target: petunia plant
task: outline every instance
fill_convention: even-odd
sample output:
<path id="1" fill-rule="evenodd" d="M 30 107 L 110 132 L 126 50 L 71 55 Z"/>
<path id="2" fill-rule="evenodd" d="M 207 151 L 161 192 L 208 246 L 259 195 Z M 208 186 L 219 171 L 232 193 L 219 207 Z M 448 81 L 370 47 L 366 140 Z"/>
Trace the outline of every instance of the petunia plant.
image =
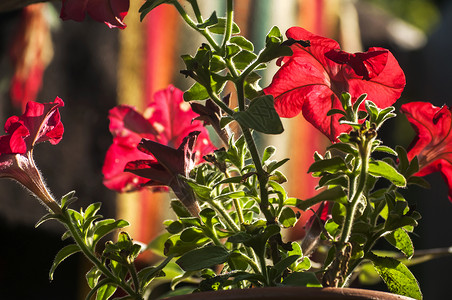
<path id="1" fill-rule="evenodd" d="M 246 39 L 233 19 L 233 0 L 226 0 L 226 16 L 220 19 L 214 11 L 207 19 L 202 16 L 196 0 L 188 0 L 186 6 L 175 0 L 147 0 L 140 9 L 141 19 L 161 4 L 172 4 L 187 24 L 206 39 L 195 53 L 181 55 L 186 68 L 180 73 L 192 81 L 192 85 L 185 93 L 173 86 L 157 92 L 142 114 L 127 104 L 110 109 L 109 119 L 113 143 L 107 152 L 103 169 L 105 186 L 120 193 L 141 190 L 170 191 L 173 198 L 168 204 L 174 212 L 174 219 L 164 221 L 165 231 L 147 246 L 133 240 L 123 229 L 128 223 L 123 220 L 103 219 L 98 213 L 101 204 L 94 203 L 78 212 L 68 207 L 76 198 L 72 191 L 57 201 L 48 189 L 33 160 L 34 145 L 45 140 L 57 145 L 64 131 L 58 110 L 64 104 L 59 98 L 45 105 L 30 101 L 23 116 L 9 118 L 5 125 L 6 135 L 0 137 L 0 177 L 13 178 L 34 193 L 50 211 L 38 224 L 53 218 L 62 223 L 67 230 L 63 237 L 74 241 L 58 252 L 50 271 L 50 279 L 60 263 L 74 253 L 82 252 L 93 265 L 86 277 L 90 290 L 85 299 L 147 299 L 152 287 L 163 281 L 171 281 L 171 291 L 167 294 L 248 288 L 292 286 L 347 288 L 364 269 L 369 276 L 369 268 L 386 283 L 390 292 L 416 299 L 422 299 L 421 287 L 406 265 L 435 257 L 431 252 L 415 261 L 410 259 L 417 255 L 410 237 L 418 223 L 420 214 L 405 196 L 405 190 L 412 185 L 429 186 L 422 176 L 439 170 L 450 187 L 452 183 L 449 142 L 452 126 L 451 111 L 448 107 L 437 108 L 428 103 L 415 102 L 402 105 L 402 110 L 418 134 L 408 152 L 401 146 L 391 148 L 385 145 L 378 133 L 386 121 L 398 115 L 393 105 L 404 90 L 405 76 L 394 56 L 386 49 L 374 47 L 363 53 L 347 53 L 333 40 L 319 36 L 299 27 L 291 27 L 284 37 L 276 26 L 265 36 L 265 46 L 257 52 L 252 42 Z M 280 117 L 294 117 L 300 114 L 332 142 L 328 147 L 313 153 L 314 161 L 307 171 L 319 180 L 315 196 L 300 200 L 287 194 L 283 183 L 298 178 L 286 178 L 281 169 L 290 159 L 274 160 L 275 146 L 259 149 L 255 139 L 257 134 L 282 134 L 284 130 Z M 63 3 L 63 11 L 77 20 L 89 14 L 112 12 L 114 17 L 107 25 L 121 27 L 129 1 L 67 1 Z M 306 233 L 302 240 L 289 240 L 286 233 L 299 221 L 299 210 L 314 210 L 313 215 L 304 226 Z M 280 67 L 269 86 L 262 89 L 259 85 L 259 72 L 275 59 Z M 136 259 L 142 251 L 151 251 L 162 258 L 157 265 L 137 269 Z M 108 233 L 121 230 L 115 241 L 100 242 Z M 393 252 L 382 252 L 374 248 L 382 242 L 394 248 Z M 231 93 L 237 101 L 236 108 L 231 105 Z"/>

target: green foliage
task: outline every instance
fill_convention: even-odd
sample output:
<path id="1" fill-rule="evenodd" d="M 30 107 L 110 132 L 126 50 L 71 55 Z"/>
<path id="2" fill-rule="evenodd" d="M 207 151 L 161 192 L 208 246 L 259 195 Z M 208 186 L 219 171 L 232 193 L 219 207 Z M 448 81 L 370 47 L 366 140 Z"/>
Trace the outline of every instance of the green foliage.
<path id="1" fill-rule="evenodd" d="M 175 2 L 177 0 L 147 0 L 140 8 L 139 10 L 140 14 L 140 20 L 142 21 L 147 14 L 155 8 L 161 5 L 162 4 L 171 4 Z"/>
<path id="2" fill-rule="evenodd" d="M 273 102 L 273 97 L 270 95 L 260 97 L 256 98 L 249 104 L 248 110 L 234 113 L 233 118 L 239 122 L 242 125 L 260 132 L 270 134 L 278 134 L 282 133 L 284 129 L 279 116 L 276 112 Z"/>
<path id="3" fill-rule="evenodd" d="M 396 294 L 407 296 L 416 299 L 422 299 L 422 295 L 417 281 L 413 275 L 405 265 L 401 262 L 395 259 L 388 257 L 381 257 L 371 254 L 369 256 L 376 270 L 387 285 L 390 291 Z"/>

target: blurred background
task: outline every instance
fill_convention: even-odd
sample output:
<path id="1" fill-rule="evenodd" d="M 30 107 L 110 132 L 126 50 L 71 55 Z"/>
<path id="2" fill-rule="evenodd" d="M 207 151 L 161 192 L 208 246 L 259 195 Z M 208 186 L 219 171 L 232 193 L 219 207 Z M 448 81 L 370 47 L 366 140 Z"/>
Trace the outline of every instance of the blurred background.
<path id="1" fill-rule="evenodd" d="M 55 147 L 47 143 L 38 146 L 34 152 L 37 163 L 47 180 L 48 185 L 57 198 L 74 189 L 79 199 L 75 206 L 85 207 L 93 202 L 103 202 L 101 212 L 104 217 L 124 218 L 132 224 L 127 230 L 135 240 L 147 243 L 162 229 L 162 220 L 167 217 L 169 206 L 167 195 L 144 192 L 120 195 L 103 187 L 101 170 L 105 154 L 112 141 L 108 128 L 108 110 L 120 103 L 134 104 L 140 112 L 151 101 L 153 93 L 172 84 L 183 90 L 193 84 L 178 72 L 184 67 L 180 55 L 194 53 L 202 40 L 182 22 L 173 6 L 162 5 L 140 22 L 138 12 L 142 0 L 131 0 L 130 12 L 125 19 L 126 30 L 112 29 L 87 17 L 83 23 L 59 20 L 60 1 L 40 3 L 22 8 L 0 7 L 0 68 L 0 119 L 2 125 L 10 115 L 20 115 L 27 101 L 51 102 L 58 96 L 64 100 L 66 106 L 60 110 L 65 130 L 64 139 Z M 452 1 L 413 0 L 236 0 L 236 20 L 244 36 L 253 41 L 258 52 L 263 45 L 267 32 L 276 24 L 283 32 L 291 26 L 301 26 L 319 35 L 336 39 L 344 50 L 350 52 L 365 51 L 373 45 L 388 48 L 399 62 L 407 77 L 407 85 L 396 107 L 408 101 L 431 101 L 435 106 L 452 105 L 452 99 L 449 91 L 452 84 Z M 49 221 L 35 230 L 34 225 L 46 211 L 31 195 L 17 184 L 0 180 L 0 230 L 2 237 L 0 252 L 0 295 L 2 299 L 62 299 L 62 292 L 67 293 L 64 299 L 84 299 L 86 292 L 84 275 L 90 267 L 81 256 L 72 256 L 58 268 L 53 282 L 49 282 L 48 273 L 53 257 L 66 242 L 59 240 L 64 228 Z M 291 157 L 285 172 L 290 181 L 285 185 L 289 195 L 303 199 L 314 195 L 315 181 L 306 173 L 314 151 L 323 151 L 328 142 L 300 117 L 284 121 L 286 132 L 280 136 L 259 136 L 261 144 L 278 144 L 278 157 Z M 427 177 L 432 186 L 431 190 L 413 189 L 406 196 L 410 203 L 416 204 L 423 217 L 412 238 L 416 249 L 422 249 L 452 246 L 451 222 L 452 205 L 447 199 L 447 188 L 439 173 Z M 452 257 L 446 257 L 410 268 L 417 278 L 426 299 L 447 299 L 451 277 Z M 386 144 L 408 146 L 414 134 L 407 121 L 402 116 L 390 121 L 382 134 Z M 224 1 L 198 0 L 206 17 L 215 9 L 220 17 L 224 11 Z M 261 87 L 268 85 L 276 69 L 274 61 L 261 79 Z M 143 263 L 153 262 L 154 257 L 147 255 L 141 258 Z M 292 236 L 300 236 L 303 228 L 299 228 Z M 372 286 L 385 291 L 385 285 Z"/>

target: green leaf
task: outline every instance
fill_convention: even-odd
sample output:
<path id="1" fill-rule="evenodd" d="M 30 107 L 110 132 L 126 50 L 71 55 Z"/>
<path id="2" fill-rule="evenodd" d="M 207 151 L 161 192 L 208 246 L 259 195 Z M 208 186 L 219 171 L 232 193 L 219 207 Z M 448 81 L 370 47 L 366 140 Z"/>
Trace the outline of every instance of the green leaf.
<path id="1" fill-rule="evenodd" d="M 115 292 L 117 288 L 117 286 L 112 284 L 104 284 L 98 290 L 97 289 L 96 300 L 106 300 L 110 298 Z"/>
<path id="2" fill-rule="evenodd" d="M 230 43 L 233 43 L 237 45 L 244 50 L 253 51 L 254 51 L 254 47 L 253 43 L 248 40 L 242 36 L 235 36 L 230 38 Z"/>
<path id="3" fill-rule="evenodd" d="M 223 128 L 235 119 L 229 116 L 223 116 L 220 120 L 220 127 Z"/>
<path id="4" fill-rule="evenodd" d="M 171 220 L 167 220 L 162 223 L 167 227 L 165 229 L 171 234 L 176 234 L 180 232 L 184 229 L 184 225 L 180 221 L 176 220 L 176 221 Z"/>
<path id="5" fill-rule="evenodd" d="M 242 50 L 233 57 L 232 60 L 237 69 L 242 70 L 243 70 L 255 60 L 257 59 L 257 55 L 250 51 L 246 50 Z"/>
<path id="6" fill-rule="evenodd" d="M 190 242 L 185 242 L 181 240 L 180 235 L 175 235 L 168 238 L 164 244 L 163 254 L 167 256 L 180 256 L 194 249 L 199 248 L 211 241 L 208 237 L 200 237 L 194 241 Z"/>
<path id="7" fill-rule="evenodd" d="M 210 27 L 216 25 L 218 23 L 218 19 L 216 13 L 216 11 L 214 11 L 210 17 L 204 22 L 200 24 L 196 24 L 197 28 L 204 29 L 208 27 Z"/>
<path id="8" fill-rule="evenodd" d="M 162 4 L 166 3 L 170 4 L 176 1 L 177 0 L 147 0 L 140 8 L 139 10 L 140 14 L 140 21 L 142 21 L 147 14 L 155 8 Z"/>
<path id="9" fill-rule="evenodd" d="M 190 228 L 186 228 L 180 235 L 180 240 L 188 243 L 195 242 L 204 238 L 205 238 L 205 235 L 202 230 L 194 227 L 188 227 Z"/>
<path id="10" fill-rule="evenodd" d="M 35 228 L 36 228 L 46 221 L 54 219 L 58 220 L 63 221 L 63 219 L 61 215 L 57 214 L 52 214 L 50 213 L 45 215 L 35 224 Z"/>
<path id="11" fill-rule="evenodd" d="M 284 207 L 281 212 L 279 216 L 279 221 L 284 228 L 290 228 L 294 226 L 297 222 L 298 220 L 294 211 L 289 207 Z"/>
<path id="12" fill-rule="evenodd" d="M 115 230 L 118 229 L 128 226 L 129 224 L 128 222 L 123 220 L 106 219 L 96 223 L 93 235 L 93 245 L 94 247 L 97 243 L 102 237 Z"/>
<path id="13" fill-rule="evenodd" d="M 396 146 L 395 149 L 398 155 L 399 163 L 398 167 L 401 172 L 404 173 L 407 169 L 409 166 L 409 159 L 408 159 L 406 150 L 401 146 Z"/>
<path id="14" fill-rule="evenodd" d="M 266 37 L 266 43 L 268 43 L 272 42 L 272 39 L 276 39 L 282 41 L 283 37 L 283 36 L 280 30 L 277 26 L 273 26 L 269 32 Z"/>
<path id="15" fill-rule="evenodd" d="M 201 83 L 195 82 L 188 90 L 184 92 L 183 97 L 184 101 L 189 102 L 187 101 L 200 100 L 205 100 L 210 98 L 209 92 L 207 90 Z M 219 92 L 223 89 L 226 83 L 226 79 L 225 78 L 215 74 L 213 74 L 207 80 L 207 85 L 210 85 L 212 91 Z"/>
<path id="16" fill-rule="evenodd" d="M 270 269 L 270 277 L 271 281 L 273 281 L 282 275 L 283 272 L 291 265 L 296 262 L 300 255 L 291 255 L 281 260 L 276 264 L 272 267 Z"/>
<path id="17" fill-rule="evenodd" d="M 178 200 L 172 200 L 170 204 L 171 206 L 172 211 L 180 218 L 189 217 L 191 217 L 191 215 L 182 203 Z"/>
<path id="18" fill-rule="evenodd" d="M 269 163 L 267 167 L 267 171 L 271 174 L 272 172 L 280 167 L 284 164 L 289 161 L 289 158 L 287 158 L 280 161 L 273 161 Z"/>
<path id="19" fill-rule="evenodd" d="M 387 257 L 380 257 L 370 253 L 369 257 L 374 265 L 375 270 L 379 273 L 380 277 L 384 280 L 390 292 L 397 294 L 406 296 L 411 297 L 415 299 L 422 299 L 422 294 L 419 287 L 418 283 L 416 279 L 410 271 L 404 264 L 397 260 L 393 258 Z"/>
<path id="20" fill-rule="evenodd" d="M 211 31 L 210 32 L 217 34 L 223 34 L 225 33 L 226 23 L 226 19 L 224 18 L 218 18 L 218 23 L 217 23 L 214 25 L 207 28 Z M 232 34 L 238 34 L 240 33 L 240 29 L 236 23 L 234 21 L 232 29 Z"/>
<path id="21" fill-rule="evenodd" d="M 283 126 L 281 120 L 274 107 L 273 96 L 269 95 L 265 95 L 254 99 L 251 103 L 246 111 L 239 112 L 233 113 L 233 118 L 239 122 L 243 126 L 254 129 L 260 132 L 270 134 L 279 134 L 284 131 Z"/>
<path id="22" fill-rule="evenodd" d="M 282 283 L 283 285 L 292 286 L 314 287 L 322 287 L 322 286 L 318 280 L 314 273 L 308 272 L 294 272 L 284 279 Z"/>
<path id="23" fill-rule="evenodd" d="M 99 202 L 95 202 L 97 203 L 93 203 L 88 206 L 85 211 L 84 214 L 85 219 L 87 219 L 93 216 L 98 212 L 101 207 L 101 203 Z"/>
<path id="24" fill-rule="evenodd" d="M 343 143 L 336 143 L 328 147 L 328 150 L 333 149 L 335 149 L 347 154 L 349 153 L 354 155 L 358 154 L 358 149 L 349 144 Z"/>
<path id="25" fill-rule="evenodd" d="M 164 276 L 166 274 L 161 270 L 172 260 L 172 256 L 168 257 L 156 267 L 154 266 L 147 267 L 140 270 L 137 275 L 142 286 L 141 288 L 145 291 L 146 286 L 156 277 Z"/>
<path id="26" fill-rule="evenodd" d="M 321 202 L 326 201 L 332 201 L 341 203 L 346 204 L 347 202 L 347 197 L 344 191 L 341 187 L 337 186 L 334 187 L 329 189 L 324 190 L 315 196 L 308 199 L 304 200 L 297 201 L 296 206 L 298 208 L 302 210 L 306 210 L 310 207 Z"/>
<path id="27" fill-rule="evenodd" d="M 406 185 L 406 181 L 405 177 L 401 174 L 393 167 L 384 161 L 379 160 L 377 161 L 373 161 L 369 162 L 369 173 L 374 176 L 377 177 L 383 177 L 387 179 L 393 183 L 395 185 L 399 187 L 405 187 Z"/>
<path id="28" fill-rule="evenodd" d="M 411 161 L 404 175 L 407 177 L 409 177 L 418 172 L 419 170 L 419 163 L 418 158 L 416 155 Z"/>
<path id="29" fill-rule="evenodd" d="M 190 187 L 191 187 L 198 198 L 203 201 L 210 201 L 211 199 L 210 195 L 211 191 L 211 188 L 208 187 L 203 185 L 199 184 L 192 179 L 188 178 L 184 178 Z"/>
<path id="30" fill-rule="evenodd" d="M 56 269 L 61 262 L 73 254 L 74 254 L 80 251 L 80 248 L 75 244 L 70 244 L 61 249 L 57 254 L 54 260 L 49 273 L 49 278 L 52 282 L 53 278 L 53 275 Z"/>
<path id="31" fill-rule="evenodd" d="M 62 211 L 65 211 L 69 206 L 69 205 L 77 200 L 77 197 L 73 196 L 75 195 L 75 191 L 71 191 L 62 197 L 61 202 L 61 207 Z"/>
<path id="32" fill-rule="evenodd" d="M 229 257 L 229 253 L 224 247 L 216 246 L 208 246 L 203 248 L 197 249 L 190 251 L 179 258 L 176 262 L 183 270 L 188 271 L 194 271 L 199 270 L 221 264 L 227 261 Z"/>
<path id="33" fill-rule="evenodd" d="M 223 201 L 235 198 L 239 198 L 247 196 L 246 195 L 244 191 L 232 191 L 234 192 L 229 192 L 222 194 L 219 195 L 214 198 L 215 201 Z"/>
<path id="34" fill-rule="evenodd" d="M 327 112 L 327 116 L 330 116 L 336 114 L 340 114 L 344 116 L 346 116 L 346 114 L 343 110 L 337 109 L 333 109 L 335 108 L 331 109 Z"/>
<path id="35" fill-rule="evenodd" d="M 408 180 L 407 184 L 410 185 L 416 185 L 422 187 L 426 189 L 430 189 L 431 187 L 431 185 L 422 177 L 414 176 L 412 176 L 408 178 Z"/>
<path id="36" fill-rule="evenodd" d="M 308 172 L 308 173 L 315 172 L 322 172 L 335 173 L 339 171 L 346 171 L 347 167 L 343 159 L 340 157 L 335 156 L 335 157 L 329 159 L 325 159 L 316 161 L 309 167 Z"/>
<path id="37" fill-rule="evenodd" d="M 275 154 L 276 150 L 277 149 L 273 146 L 269 146 L 267 147 L 266 147 L 262 155 L 262 164 L 263 164 Z"/>
<path id="38" fill-rule="evenodd" d="M 395 247 L 398 249 L 409 259 L 413 256 L 414 252 L 414 248 L 411 239 L 406 231 L 402 228 L 399 228 L 384 237 L 386 238 L 385 239 Z"/>
<path id="39" fill-rule="evenodd" d="M 86 279 L 89 287 L 92 289 L 98 284 L 98 281 L 101 276 L 102 276 L 102 272 L 95 266 L 94 266 L 87 272 L 86 277 Z"/>
<path id="40" fill-rule="evenodd" d="M 188 90 L 184 92 L 183 97 L 184 101 L 201 100 L 205 100 L 209 98 L 209 96 L 208 92 L 203 85 L 202 86 L 199 82 L 195 82 Z"/>
<path id="41" fill-rule="evenodd" d="M 361 95 L 360 95 L 353 105 L 352 108 L 353 106 L 353 111 L 357 112 L 362 103 L 367 98 L 367 94 L 363 94 Z"/>
<path id="42" fill-rule="evenodd" d="M 378 146 L 374 148 L 373 151 L 375 151 L 387 153 L 392 155 L 397 156 L 397 152 L 391 148 L 386 146 Z"/>

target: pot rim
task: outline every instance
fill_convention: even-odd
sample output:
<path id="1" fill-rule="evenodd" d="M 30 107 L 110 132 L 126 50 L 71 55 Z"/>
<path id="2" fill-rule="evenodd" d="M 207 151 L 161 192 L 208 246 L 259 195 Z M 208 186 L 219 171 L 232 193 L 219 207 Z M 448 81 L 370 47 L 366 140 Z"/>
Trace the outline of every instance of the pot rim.
<path id="1" fill-rule="evenodd" d="M 340 288 L 328 287 L 324 288 L 314 287 L 294 287 L 287 286 L 283 287 L 270 287 L 246 289 L 238 289 L 214 291 L 203 292 L 176 296 L 164 299 L 173 300 L 193 300 L 204 299 L 227 300 L 248 300 L 257 299 L 261 300 L 280 299 L 288 300 L 295 299 L 370 299 L 399 300 L 415 300 L 409 297 L 386 292 L 366 289 L 352 288 Z"/>

